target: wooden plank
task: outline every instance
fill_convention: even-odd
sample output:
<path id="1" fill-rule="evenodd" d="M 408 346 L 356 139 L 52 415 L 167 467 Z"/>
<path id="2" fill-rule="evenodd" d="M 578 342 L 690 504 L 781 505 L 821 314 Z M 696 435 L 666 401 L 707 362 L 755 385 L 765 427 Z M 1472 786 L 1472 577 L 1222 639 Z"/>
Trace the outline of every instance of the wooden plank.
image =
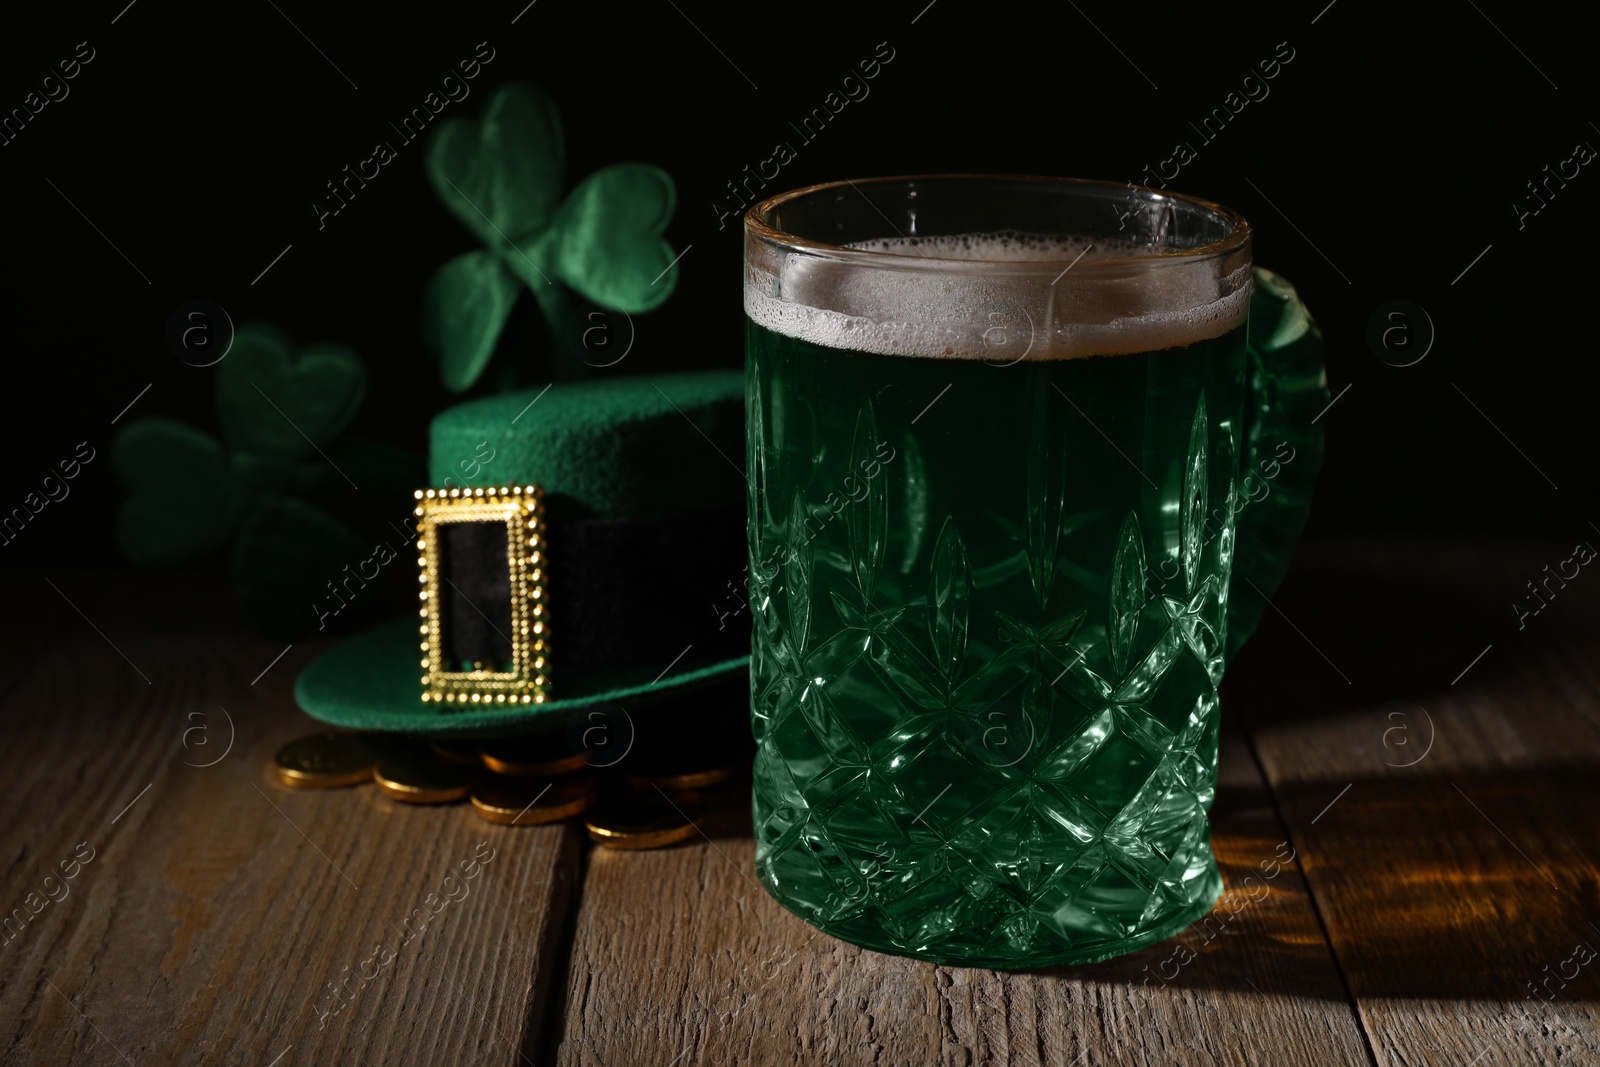
<path id="1" fill-rule="evenodd" d="M 370 789 L 294 793 L 275 784 L 266 762 L 282 743 L 315 728 L 289 697 L 294 675 L 317 649 L 276 645 L 242 635 L 234 621 L 207 619 L 209 605 L 224 602 L 221 588 L 145 582 L 93 592 L 88 584 L 62 585 L 101 630 L 73 627 L 19 684 L 2 708 L 10 743 L 0 747 L 0 823 L 7 827 L 0 863 L 0 907 L 39 911 L 0 945 L 0 1061 L 23 1063 L 473 1063 L 522 1063 L 524 1048 L 538 1048 L 550 968 L 578 867 L 579 839 L 570 827 L 507 829 L 480 822 L 464 807 L 406 809 Z"/>
<path id="2" fill-rule="evenodd" d="M 1600 685 L 1596 673 L 1600 636 L 1594 621 L 1600 578 L 1583 574 L 1520 628 L 1510 602 L 1570 552 L 1571 544 L 1496 551 L 1390 546 L 1307 557 L 1276 603 L 1304 636 L 1271 619 L 1253 656 L 1323 691 L 1291 717 L 1264 691 L 1240 700 L 1259 719 L 1253 738 L 1305 866 L 1310 885 L 1380 1064 L 1594 1062 L 1600 1058 L 1600 928 L 1600 821 Z M 1351 680 L 1344 686 L 1322 656 Z"/>
<path id="3" fill-rule="evenodd" d="M 736 790 L 695 843 L 652 853 L 593 852 L 578 915 L 556 1061 L 561 1064 L 673 1063 L 677 1064 L 1104 1064 L 1364 1062 L 1367 1052 L 1294 862 L 1272 867 L 1284 838 L 1249 753 L 1237 738 L 1224 744 L 1213 840 L 1229 888 L 1218 911 L 1178 938 L 1096 966 L 1017 974 L 945 967 L 866 951 L 822 935 L 776 904 L 755 881 L 747 793 Z"/>

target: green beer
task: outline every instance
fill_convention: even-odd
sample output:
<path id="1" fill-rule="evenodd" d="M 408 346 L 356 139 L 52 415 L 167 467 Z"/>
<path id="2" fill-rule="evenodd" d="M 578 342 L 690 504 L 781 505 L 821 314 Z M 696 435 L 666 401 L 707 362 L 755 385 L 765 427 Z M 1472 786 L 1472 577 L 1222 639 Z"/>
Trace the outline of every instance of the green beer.
<path id="1" fill-rule="evenodd" d="M 1023 968 L 1101 959 L 1171 935 L 1209 909 L 1222 884 L 1208 845 L 1232 566 L 1246 442 L 1248 227 L 1228 219 L 1242 243 L 1244 270 L 1214 263 L 1171 281 L 1148 273 L 1170 249 L 1119 236 L 1031 237 L 1007 230 L 912 238 L 869 235 L 818 253 L 799 234 L 777 259 L 747 235 L 747 411 L 751 585 L 756 868 L 777 900 L 823 930 L 863 946 L 955 964 Z M 934 184 L 915 201 L 926 220 L 942 191 Z M 754 210 L 772 230 L 787 220 L 770 203 Z M 1078 277 L 1041 287 L 1070 260 Z M 878 188 L 878 207 L 893 218 L 894 193 Z"/>

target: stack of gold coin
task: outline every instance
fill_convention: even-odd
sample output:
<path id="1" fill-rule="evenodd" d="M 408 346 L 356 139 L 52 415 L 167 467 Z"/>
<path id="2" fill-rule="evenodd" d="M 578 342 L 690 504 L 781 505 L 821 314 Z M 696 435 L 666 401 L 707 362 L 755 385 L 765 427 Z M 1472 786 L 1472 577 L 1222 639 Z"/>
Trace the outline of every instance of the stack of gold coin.
<path id="1" fill-rule="evenodd" d="M 672 797 L 686 796 L 721 785 L 732 777 L 738 757 L 724 746 L 711 744 L 698 745 L 683 733 L 660 739 L 658 744 L 635 754 L 618 768 L 629 786 L 636 790 L 648 793 L 660 791 Z"/>
<path id="2" fill-rule="evenodd" d="M 585 823 L 591 840 L 606 849 L 658 849 L 697 837 L 706 810 L 724 790 L 741 758 L 732 747 L 696 734 L 692 729 L 668 729 L 649 739 L 653 743 L 635 752 L 617 768 L 622 780 L 606 790 Z"/>
<path id="3" fill-rule="evenodd" d="M 590 807 L 597 795 L 593 781 L 580 776 L 570 778 L 547 780 L 523 777 L 481 781 L 472 789 L 471 802 L 475 813 L 487 821 L 503 825 L 535 825 L 559 821 L 581 814 Z"/>
<path id="4" fill-rule="evenodd" d="M 430 739 L 429 746 L 439 758 L 454 765 L 476 769 L 480 764 L 479 751 L 476 742 L 451 739 Z"/>
<path id="5" fill-rule="evenodd" d="M 586 827 L 591 840 L 602 847 L 621 850 L 636 850 L 660 848 L 686 840 L 697 834 L 704 807 L 698 796 L 692 794 L 673 797 L 656 790 L 623 789 L 608 792 L 586 819 Z"/>
<path id="6" fill-rule="evenodd" d="M 468 798 L 476 816 L 503 826 L 541 825 L 584 816 L 589 838 L 606 849 L 650 849 L 664 847 L 695 837 L 709 800 L 732 777 L 736 756 L 695 747 L 685 734 L 667 738 L 647 756 L 636 751 L 626 765 L 604 772 L 598 781 L 589 769 L 587 752 L 573 752 L 562 734 L 549 732 L 489 740 L 421 739 L 374 733 L 322 733 L 292 741 L 277 752 L 273 765 L 280 783 L 296 789 L 328 788 L 374 782 L 379 790 L 397 802 L 422 805 L 454 803 Z"/>
<path id="7" fill-rule="evenodd" d="M 303 789 L 343 787 L 371 781 L 380 758 L 382 746 L 373 742 L 369 735 L 326 732 L 299 739 L 281 748 L 275 756 L 274 769 L 280 782 L 293 788 Z"/>
<path id="8" fill-rule="evenodd" d="M 439 757 L 431 747 L 413 743 L 399 746 L 379 762 L 374 774 L 374 780 L 381 791 L 394 800 L 411 804 L 441 804 L 460 800 L 467 796 L 473 781 L 473 770 Z"/>
<path id="9" fill-rule="evenodd" d="M 733 768 L 730 764 L 697 769 L 671 770 L 659 767 L 644 771 L 627 772 L 625 778 L 630 785 L 637 789 L 659 788 L 668 793 L 682 793 L 703 790 L 727 781 L 732 777 Z"/>
<path id="10" fill-rule="evenodd" d="M 573 752 L 564 735 L 552 732 L 483 741 L 478 748 L 478 754 L 484 766 L 496 774 L 521 777 L 536 776 L 541 777 L 558 776 L 582 770 L 588 763 L 588 752 Z"/>
<path id="11" fill-rule="evenodd" d="M 580 815 L 593 803 L 597 792 L 593 780 L 582 772 L 587 764 L 587 752 L 573 752 L 562 733 L 547 732 L 482 741 L 476 747 L 482 770 L 470 796 L 474 813 L 487 821 L 503 825 L 527 826 L 554 822 Z"/>

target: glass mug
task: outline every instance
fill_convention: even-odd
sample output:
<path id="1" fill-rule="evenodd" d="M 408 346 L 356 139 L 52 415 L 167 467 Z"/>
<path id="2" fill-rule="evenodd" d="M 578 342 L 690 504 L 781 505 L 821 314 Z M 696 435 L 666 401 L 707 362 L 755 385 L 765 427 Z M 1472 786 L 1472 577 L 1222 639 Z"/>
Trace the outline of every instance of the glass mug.
<path id="1" fill-rule="evenodd" d="M 745 219 L 748 534 L 754 630 L 751 668 L 756 868 L 777 901 L 827 933 L 872 949 L 952 964 L 1014 969 L 1098 961 L 1171 936 L 1209 910 L 1223 886 L 1208 840 L 1217 769 L 1218 687 L 1226 661 L 1258 621 L 1304 522 L 1322 445 L 1312 417 L 1327 402 L 1319 333 L 1285 280 L 1252 268 L 1250 225 L 1233 211 L 1201 200 L 1114 184 L 1060 179 L 949 176 L 829 183 L 781 195 L 754 206 Z"/>

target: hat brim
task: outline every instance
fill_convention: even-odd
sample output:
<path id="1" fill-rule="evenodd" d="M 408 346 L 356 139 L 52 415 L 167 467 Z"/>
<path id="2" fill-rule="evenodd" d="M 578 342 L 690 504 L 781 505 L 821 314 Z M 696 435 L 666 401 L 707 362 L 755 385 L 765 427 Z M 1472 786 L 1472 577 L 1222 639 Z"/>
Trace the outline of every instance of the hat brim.
<path id="1" fill-rule="evenodd" d="M 662 699 L 726 677 L 749 666 L 748 656 L 676 669 L 653 680 L 649 669 L 558 677 L 557 699 L 540 704 L 491 711 L 449 710 L 419 700 L 417 626 L 412 618 L 400 618 L 358 634 L 325 652 L 302 671 L 295 684 L 295 697 L 301 708 L 316 719 L 341 727 L 443 737 L 488 737 L 513 735 L 551 727 L 576 711 L 612 702 L 625 702 L 632 707 Z"/>

